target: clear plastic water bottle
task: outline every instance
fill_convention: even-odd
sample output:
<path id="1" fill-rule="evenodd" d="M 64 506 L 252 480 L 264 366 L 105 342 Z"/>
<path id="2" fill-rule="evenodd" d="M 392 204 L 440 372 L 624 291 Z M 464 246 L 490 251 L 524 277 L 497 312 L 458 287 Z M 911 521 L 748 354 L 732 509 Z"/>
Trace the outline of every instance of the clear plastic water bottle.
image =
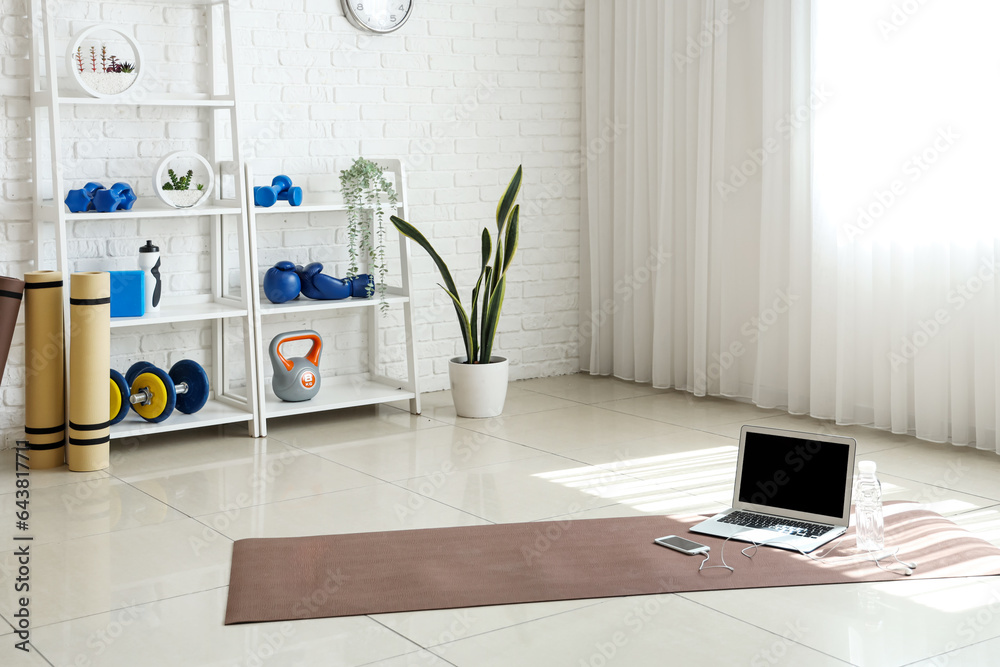
<path id="1" fill-rule="evenodd" d="M 884 527 L 880 483 L 876 477 L 876 463 L 872 461 L 862 461 L 858 463 L 859 473 L 854 490 L 857 546 L 860 551 L 877 551 L 882 549 L 884 545 Z"/>

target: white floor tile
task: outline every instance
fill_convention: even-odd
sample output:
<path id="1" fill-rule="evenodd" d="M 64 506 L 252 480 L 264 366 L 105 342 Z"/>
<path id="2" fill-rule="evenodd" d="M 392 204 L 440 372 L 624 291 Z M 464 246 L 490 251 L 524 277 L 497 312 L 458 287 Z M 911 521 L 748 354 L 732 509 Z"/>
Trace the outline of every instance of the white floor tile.
<path id="1" fill-rule="evenodd" d="M 570 600 L 548 602 L 477 607 L 461 609 L 423 611 L 373 615 L 373 619 L 423 647 L 432 647 L 561 613 L 591 605 L 598 604 L 601 600 Z"/>
<path id="2" fill-rule="evenodd" d="M 42 665 L 50 665 L 39 654 L 36 647 L 31 643 L 30 638 L 20 649 L 17 645 L 26 641 L 23 637 L 14 635 L 14 630 L 4 616 L 0 615 L 0 664 L 16 666 L 25 665 L 29 666 Z"/>
<path id="3" fill-rule="evenodd" d="M 396 481 L 443 471 L 462 470 L 502 462 L 538 456 L 540 451 L 474 431 L 447 425 L 441 425 L 435 428 L 422 429 L 407 433 L 385 436 L 362 442 L 299 446 L 324 458 L 363 472 L 383 480 Z"/>
<path id="4" fill-rule="evenodd" d="M 247 507 L 380 483 L 376 478 L 274 440 L 257 442 L 254 453 L 198 464 L 194 456 L 175 473 L 158 473 L 126 478 L 138 489 L 191 516 L 198 516 Z"/>
<path id="5" fill-rule="evenodd" d="M 654 389 L 649 385 L 620 380 L 609 376 L 594 376 L 587 373 L 579 373 L 570 375 L 523 380 L 512 383 L 511 387 L 544 394 L 571 401 L 590 404 L 599 402 L 660 393 L 665 390 Z"/>
<path id="6" fill-rule="evenodd" d="M 644 512 L 664 514 L 713 514 L 731 506 L 736 467 L 737 442 L 733 439 L 686 428 L 662 436 L 618 443 L 614 447 L 602 446 L 567 452 L 563 456 L 581 460 L 640 481 L 622 487 L 613 496 L 617 502 L 630 505 Z"/>
<path id="7" fill-rule="evenodd" d="M 42 470 L 27 470 L 31 489 L 39 489 L 95 479 L 105 478 L 109 476 L 106 471 L 82 472 L 71 472 L 65 464 L 59 467 Z M 13 490 L 13 482 L 16 478 L 15 473 L 25 471 L 24 467 L 18 468 L 17 464 L 18 460 L 23 465 L 28 465 L 23 457 L 19 458 L 15 450 L 0 451 L 0 479 L 5 481 L 0 491 L 5 492 Z"/>
<path id="8" fill-rule="evenodd" d="M 1000 636 L 1000 582 L 994 578 L 964 578 L 958 579 L 899 581 L 874 584 L 848 584 L 691 593 L 682 596 L 727 614 L 746 619 L 754 625 L 773 632 L 780 632 L 791 624 L 800 623 L 802 628 L 800 643 L 855 665 L 885 667 L 908 664 L 949 650 Z"/>
<path id="9" fill-rule="evenodd" d="M 509 416 L 480 420 L 471 420 L 465 427 L 488 435 L 556 454 L 584 448 L 611 444 L 623 440 L 635 440 L 648 437 L 664 435 L 677 430 L 676 426 L 652 420 L 590 406 L 580 405 L 537 413 Z"/>
<path id="10" fill-rule="evenodd" d="M 441 424 L 424 416 L 411 414 L 387 405 L 376 405 L 272 419 L 267 422 L 268 436 L 294 446 L 309 446 L 367 441 L 379 437 L 409 432 L 418 429 L 435 427 Z"/>
<path id="11" fill-rule="evenodd" d="M 14 639 L 13 635 L 0 636 L 0 663 L 6 667 L 51 667 L 52 664 L 58 664 L 47 661 L 34 644 L 29 642 L 27 652 L 20 650 L 14 646 L 15 642 L 20 640 Z"/>
<path id="12" fill-rule="evenodd" d="M 737 450 L 738 440 L 694 429 L 678 428 L 676 430 L 657 436 L 633 440 L 620 439 L 613 443 L 563 452 L 562 455 L 589 463 L 606 467 L 627 474 L 633 461 L 680 455 L 712 449 L 728 448 L 734 455 Z"/>
<path id="13" fill-rule="evenodd" d="M 950 519 L 963 528 L 1000 548 L 1000 505 L 994 505 L 989 507 L 978 509 L 955 515 L 950 516 Z"/>
<path id="14" fill-rule="evenodd" d="M 391 658 L 382 659 L 364 666 L 365 667 L 453 667 L 451 663 L 436 655 L 425 650 L 418 651 Z"/>
<path id="15" fill-rule="evenodd" d="M 931 658 L 912 663 L 906 667 L 992 667 L 1000 662 L 1000 639 L 992 639 L 942 653 Z"/>
<path id="16" fill-rule="evenodd" d="M 414 478 L 401 483 L 414 492 L 496 523 L 532 521 L 543 517 L 571 513 L 612 504 L 617 501 L 610 494 L 611 487 L 637 481 L 597 467 L 581 465 L 574 461 L 551 455 L 542 456 L 465 470 Z"/>
<path id="17" fill-rule="evenodd" d="M 1000 501 L 1000 455 L 971 448 L 920 442 L 911 446 L 876 452 L 867 457 L 876 462 L 879 470 L 937 486 L 972 494 Z"/>
<path id="18" fill-rule="evenodd" d="M 948 517 L 995 505 L 994 500 L 908 479 L 879 471 L 877 475 L 881 485 L 883 502 L 899 500 L 919 503 L 924 508 Z"/>
<path id="19" fill-rule="evenodd" d="M 151 667 L 183 665 L 230 665 L 291 666 L 315 664 L 357 666 L 415 651 L 420 648 L 365 616 L 223 626 L 228 588 L 223 588 L 115 610 L 41 628 L 36 631 L 38 641 L 49 648 L 49 659 L 58 665 L 87 665 L 114 667 Z"/>
<path id="20" fill-rule="evenodd" d="M 484 524 L 485 520 L 389 483 L 382 483 L 350 490 L 307 497 L 299 499 L 202 516 L 198 519 L 234 540 L 255 537 L 284 537 L 351 533 Z"/>
<path id="21" fill-rule="evenodd" d="M 532 413 L 576 405 L 575 402 L 520 388 L 520 383 L 513 383 L 509 385 L 502 415 L 509 416 Z M 479 420 L 457 417 L 450 390 L 446 390 L 421 395 L 422 416 L 446 423 L 462 426 Z M 393 406 L 404 410 L 408 410 L 408 401 L 392 403 Z"/>
<path id="22" fill-rule="evenodd" d="M 724 447 L 618 461 L 597 467 L 618 475 L 620 479 L 609 481 L 601 493 L 602 497 L 633 508 L 642 513 L 688 515 L 714 514 L 730 507 L 732 498 L 732 486 L 735 473 L 735 454 L 729 446 Z M 590 474 L 592 466 L 582 465 L 561 471 L 560 478 L 568 478 Z"/>
<path id="23" fill-rule="evenodd" d="M 517 665 L 525 667 L 559 665 L 592 667 L 615 664 L 636 667 L 671 665 L 779 665 L 820 667 L 840 666 L 844 663 L 798 644 L 784 637 L 789 631 L 767 632 L 675 596 L 661 595 L 611 599 L 598 604 L 436 647 L 430 649 L 460 667 L 484 667 Z"/>
<path id="24" fill-rule="evenodd" d="M 144 526 L 161 524 L 185 518 L 184 514 L 132 486 L 111 477 L 93 477 L 87 480 L 46 487 L 30 489 L 28 508 L 29 514 L 29 530 L 24 533 L 33 537 L 33 544 L 38 545 Z M 17 504 L 20 499 L 13 493 L 0 495 L 0 525 L 15 526 L 16 513 L 23 511 Z"/>
<path id="25" fill-rule="evenodd" d="M 816 433 L 854 437 L 858 444 L 857 452 L 859 455 L 919 443 L 917 439 L 907 435 L 899 435 L 879 429 L 856 425 L 840 426 L 829 420 L 821 420 L 809 416 L 781 414 L 775 416 L 747 421 L 747 424 Z M 742 423 L 735 422 L 709 427 L 706 430 L 733 438 L 739 438 Z"/>
<path id="26" fill-rule="evenodd" d="M 184 519 L 163 524 L 88 536 L 56 543 L 33 545 L 30 549 L 32 614 L 35 627 L 109 611 L 123 607 L 228 585 L 231 550 L 231 541 L 192 519 Z M 14 551 L 0 553 L 0 590 L 12 590 L 16 569 Z M 0 613 L 11 619 L 14 601 L 12 595 L 0 596 Z"/>
<path id="27" fill-rule="evenodd" d="M 741 424 L 749 421 L 779 414 L 778 411 L 759 408 L 755 405 L 711 397 L 697 397 L 690 393 L 682 391 L 671 391 L 649 396 L 597 403 L 597 407 L 691 428 L 705 428 L 722 424 Z"/>
<path id="28" fill-rule="evenodd" d="M 248 436 L 243 426 L 232 425 L 228 427 L 217 427 L 167 433 L 141 438 L 130 438 L 112 441 L 111 448 L 111 465 L 108 470 L 114 476 L 125 481 L 132 482 L 169 475 L 174 475 L 190 470 L 199 470 L 209 466 L 223 466 L 241 462 L 251 462 L 268 452 L 269 448 L 285 446 L 266 438 L 255 438 Z"/>

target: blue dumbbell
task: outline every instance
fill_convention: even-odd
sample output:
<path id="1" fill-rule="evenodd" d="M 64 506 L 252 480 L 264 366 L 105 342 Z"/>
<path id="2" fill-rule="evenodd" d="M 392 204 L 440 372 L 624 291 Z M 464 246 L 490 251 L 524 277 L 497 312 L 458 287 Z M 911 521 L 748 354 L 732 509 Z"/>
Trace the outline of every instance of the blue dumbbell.
<path id="1" fill-rule="evenodd" d="M 83 188 L 70 190 L 64 202 L 72 213 L 77 213 L 96 210 L 102 212 L 109 212 L 117 210 L 130 210 L 137 199 L 130 185 L 126 183 L 117 183 L 106 189 L 101 183 L 89 182 Z"/>
<path id="2" fill-rule="evenodd" d="M 112 188 L 96 190 L 93 194 L 93 206 L 97 211 L 104 212 L 111 212 L 117 210 L 130 210 L 136 198 L 131 188 L 128 184 L 119 182 L 110 187 Z"/>
<path id="3" fill-rule="evenodd" d="M 72 213 L 78 213 L 96 209 L 93 202 L 94 193 L 99 190 L 103 189 L 104 185 L 94 182 L 88 182 L 83 188 L 79 189 L 70 190 L 64 202 Z"/>
<path id="4" fill-rule="evenodd" d="M 272 181 L 271 186 L 258 186 L 254 187 L 254 201 L 256 206 L 268 207 L 272 206 L 279 200 L 288 201 L 291 206 L 297 206 L 301 205 L 303 196 L 302 189 L 297 186 L 292 186 L 292 181 L 288 176 L 282 175 L 278 175 Z"/>
<path id="5" fill-rule="evenodd" d="M 138 362 L 132 365 L 124 378 L 124 384 L 114 383 L 119 390 L 124 390 L 121 396 L 121 403 L 125 405 L 131 404 L 132 408 L 140 417 L 152 423 L 158 423 L 168 418 L 175 408 L 182 413 L 191 414 L 199 411 L 206 404 L 210 390 L 209 379 L 203 368 L 192 360 L 181 360 L 172 366 L 168 373 L 147 362 Z"/>
<path id="6" fill-rule="evenodd" d="M 119 205 L 119 210 L 131 210 L 133 204 L 137 201 L 137 197 L 129 184 L 125 183 L 118 183 L 111 187 L 124 186 L 120 193 L 122 197 L 122 201 Z"/>

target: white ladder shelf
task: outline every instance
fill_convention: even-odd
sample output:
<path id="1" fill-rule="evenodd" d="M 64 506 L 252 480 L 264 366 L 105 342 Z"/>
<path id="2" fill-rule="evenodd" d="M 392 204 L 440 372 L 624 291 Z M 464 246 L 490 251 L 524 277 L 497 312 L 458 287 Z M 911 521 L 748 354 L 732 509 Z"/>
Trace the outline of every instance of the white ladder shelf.
<path id="1" fill-rule="evenodd" d="M 419 414 L 421 410 L 411 297 L 411 252 L 409 239 L 399 234 L 400 286 L 386 286 L 386 300 L 391 308 L 402 307 L 405 341 L 407 378 L 393 378 L 375 373 L 379 362 L 379 300 L 377 294 L 367 299 L 311 300 L 304 297 L 280 304 L 271 303 L 262 293 L 258 247 L 257 216 L 266 215 L 299 216 L 314 213 L 345 213 L 348 205 L 329 194 L 304 193 L 303 204 L 295 208 L 281 201 L 269 208 L 255 207 L 253 199 L 254 174 L 249 163 L 245 167 L 246 182 L 244 188 L 249 216 L 254 313 L 257 345 L 256 349 L 260 434 L 266 436 L 269 418 L 407 400 L 411 414 Z M 268 381 L 273 371 L 264 349 L 271 343 L 263 335 L 263 320 L 274 315 L 296 313 L 304 315 L 344 309 L 367 309 L 368 323 L 368 373 L 322 377 L 320 392 L 310 400 L 299 402 L 284 402 L 274 394 Z M 408 216 L 405 175 L 400 159 L 373 160 L 392 175 L 397 191 L 398 209 L 405 220 Z"/>
<path id="2" fill-rule="evenodd" d="M 34 174 L 35 269 L 52 268 L 62 272 L 67 285 L 71 271 L 67 227 L 79 221 L 209 217 L 211 290 L 207 293 L 173 300 L 166 296 L 160 311 L 138 318 L 112 319 L 110 333 L 200 320 L 212 323 L 209 403 L 196 414 L 187 415 L 176 412 L 160 424 L 148 423 L 132 413 L 110 430 L 112 439 L 246 421 L 252 435 L 259 435 L 256 367 L 252 353 L 256 347 L 251 282 L 247 212 L 240 170 L 242 162 L 233 51 L 234 47 L 230 0 L 178 0 L 177 5 L 205 6 L 205 19 L 209 42 L 209 92 L 188 96 L 154 92 L 131 100 L 127 93 L 114 98 L 95 98 L 60 91 L 58 63 L 66 57 L 56 48 L 55 23 L 59 4 L 41 0 L 29 0 L 32 72 L 32 142 Z M 110 111 L 115 107 L 167 106 L 200 108 L 209 115 L 209 162 L 215 167 L 217 184 L 224 169 L 235 175 L 235 195 L 223 199 L 221 184 L 206 205 L 193 209 L 171 209 L 152 197 L 140 198 L 130 211 L 69 213 L 62 201 L 68 190 L 64 175 L 62 111 L 80 106 L 105 106 Z M 227 365 L 224 326 L 233 319 L 242 325 L 246 387 L 231 389 Z M 244 287 L 238 295 L 226 291 L 224 219 L 235 221 L 239 258 L 239 273 Z M 227 78 L 216 77 L 213 55 L 224 52 L 227 57 Z M 47 260 L 43 250 L 48 239 L 55 239 L 55 260 Z M 66 361 L 68 369 L 70 322 L 65 318 Z M 42 183 L 51 182 L 52 192 L 47 198 Z M 106 5 L 129 4 L 125 0 L 107 0 Z M 69 289 L 63 289 L 68 314 Z M 223 131 L 222 122 L 227 122 L 230 132 Z"/>

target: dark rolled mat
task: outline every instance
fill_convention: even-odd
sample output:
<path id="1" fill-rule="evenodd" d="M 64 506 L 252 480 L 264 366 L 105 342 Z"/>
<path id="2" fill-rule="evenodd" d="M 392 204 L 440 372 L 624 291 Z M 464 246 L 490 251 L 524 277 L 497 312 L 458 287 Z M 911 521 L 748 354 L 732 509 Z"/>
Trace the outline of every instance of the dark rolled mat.
<path id="1" fill-rule="evenodd" d="M 687 529 L 702 518 L 657 516 L 525 523 L 286 538 L 243 539 L 234 543 L 226 624 L 258 622 L 547 601 L 712 590 L 993 575 L 1000 574 L 1000 549 L 973 535 L 936 513 L 905 504 L 886 507 L 886 547 L 899 547 L 899 559 L 919 564 L 911 577 L 882 570 L 856 551 L 853 527 L 842 539 L 813 552 L 824 557 L 818 562 L 796 552 L 762 546 L 751 560 L 739 554 L 748 544 L 732 541 L 725 544 L 726 560 L 736 572 L 719 569 L 697 571 L 703 556 L 688 556 L 653 544 L 654 538 L 670 534 L 687 535 Z M 700 535 L 688 536 L 712 547 L 709 565 L 719 564 L 724 540 Z"/>
<path id="2" fill-rule="evenodd" d="M 10 277 L 0 276 L 0 381 L 2 379 L 12 340 L 17 318 L 21 305 L 25 281 Z"/>

